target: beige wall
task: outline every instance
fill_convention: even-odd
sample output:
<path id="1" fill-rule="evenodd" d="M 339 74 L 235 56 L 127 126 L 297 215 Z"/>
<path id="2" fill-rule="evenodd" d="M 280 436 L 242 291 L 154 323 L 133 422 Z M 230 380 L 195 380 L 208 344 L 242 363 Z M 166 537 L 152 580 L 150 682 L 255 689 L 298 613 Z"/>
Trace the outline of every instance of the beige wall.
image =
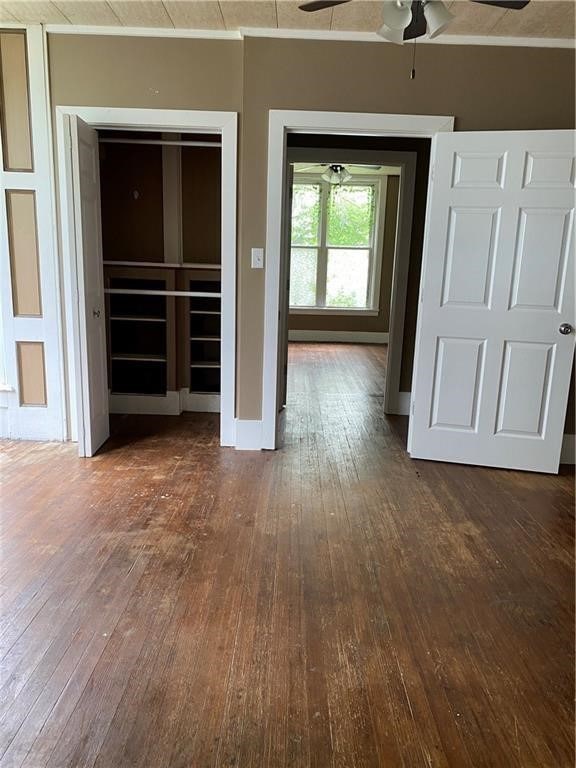
<path id="1" fill-rule="evenodd" d="M 100 179 L 102 210 L 103 255 L 105 260 L 164 262 L 163 187 L 162 147 L 157 145 L 100 144 Z"/>
<path id="2" fill-rule="evenodd" d="M 358 43 L 247 38 L 244 42 L 224 41 L 49 35 L 51 87 L 54 104 L 67 104 L 235 110 L 241 113 L 238 293 L 238 370 L 237 409 L 239 418 L 259 419 L 261 410 L 264 271 L 250 269 L 250 248 L 265 244 L 267 136 L 267 109 L 297 109 L 455 115 L 457 130 L 573 128 L 574 124 L 574 52 L 569 50 L 443 45 L 418 46 L 416 80 L 410 81 L 411 49 L 378 43 Z M 416 301 L 419 265 L 410 264 L 409 303 Z"/>
<path id="3" fill-rule="evenodd" d="M 296 109 L 454 115 L 457 130 L 569 128 L 574 126 L 574 52 L 567 50 L 461 46 L 423 45 L 418 48 L 416 80 L 410 81 L 411 51 L 406 48 L 378 44 L 247 38 L 245 42 L 242 136 L 239 290 L 239 360 L 238 415 L 243 418 L 259 418 L 261 414 L 261 391 L 264 275 L 249 266 L 249 249 L 265 242 L 267 109 Z M 412 278 L 418 267 L 412 264 L 408 298 L 413 303 L 417 295 L 417 281 Z"/>
<path id="4" fill-rule="evenodd" d="M 182 147 L 182 213 L 183 262 L 190 262 L 217 264 L 221 263 L 221 152 L 219 148 L 191 147 Z"/>
<path id="5" fill-rule="evenodd" d="M 242 42 L 236 41 L 162 38 L 49 35 L 49 64 L 52 101 L 54 105 L 69 105 L 240 111 L 242 94 Z"/>

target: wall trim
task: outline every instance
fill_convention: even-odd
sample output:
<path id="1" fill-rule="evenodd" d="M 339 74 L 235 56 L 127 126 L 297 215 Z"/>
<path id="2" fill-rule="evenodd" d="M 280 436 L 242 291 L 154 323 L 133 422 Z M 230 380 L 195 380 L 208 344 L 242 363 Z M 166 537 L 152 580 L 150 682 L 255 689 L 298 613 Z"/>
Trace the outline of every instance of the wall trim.
<path id="1" fill-rule="evenodd" d="M 263 424 L 262 420 L 250 420 L 236 419 L 236 442 L 235 446 L 236 450 L 261 450 L 263 447 Z"/>
<path id="2" fill-rule="evenodd" d="M 191 392 L 185 388 L 180 391 L 180 410 L 187 412 L 219 413 L 221 408 L 221 399 L 219 394 L 199 393 Z"/>
<path id="3" fill-rule="evenodd" d="M 66 420 L 63 389 L 63 353 L 58 264 L 55 246 L 53 210 L 53 165 L 51 155 L 52 142 L 50 124 L 49 96 L 45 74 L 46 53 L 41 25 L 0 25 L 4 28 L 20 30 L 26 33 L 26 48 L 28 60 L 28 98 L 30 114 L 33 163 L 33 171 L 4 171 L 0 146 L 0 272 L 0 336 L 0 384 L 16 393 L 4 398 L 6 412 L 0 424 L 0 435 L 16 439 L 64 440 L 66 435 Z M 33 317 L 14 315 L 8 236 L 7 209 L 5 203 L 6 190 L 24 190 L 34 192 L 37 235 L 37 247 L 42 315 Z M 21 406 L 19 394 L 20 385 L 16 347 L 17 342 L 41 342 L 44 346 L 44 372 L 47 402 L 40 410 L 33 406 Z"/>
<path id="4" fill-rule="evenodd" d="M 560 464 L 568 464 L 572 465 L 576 464 L 576 435 L 564 434 L 562 444 L 560 459 Z"/>
<path id="5" fill-rule="evenodd" d="M 110 393 L 109 398 L 109 412 L 112 414 L 136 414 L 159 415 L 178 415 L 181 413 L 180 400 L 180 393 L 177 391 L 168 391 L 165 396 L 157 395 L 137 395 Z"/>
<path id="6" fill-rule="evenodd" d="M 220 412 L 220 394 L 191 393 L 188 389 L 184 388 L 180 390 L 168 391 L 165 396 L 159 395 L 146 395 L 109 393 L 109 412 L 114 414 L 179 415 L 183 412 L 201 412 L 205 413 Z"/>
<path id="7" fill-rule="evenodd" d="M 408 416 L 410 415 L 411 399 L 412 393 L 409 391 L 401 391 L 397 393 L 396 398 L 390 401 L 389 405 L 386 410 L 386 413 L 394 415 L 401 415 Z"/>
<path id="8" fill-rule="evenodd" d="M 204 39 L 243 40 L 243 33 L 238 30 L 194 29 L 168 27 L 164 28 L 146 27 L 81 25 L 65 24 L 46 24 L 45 29 L 48 34 L 75 35 L 116 36 L 183 38 Z M 3 23 L 3 27 L 10 26 Z"/>
<path id="9" fill-rule="evenodd" d="M 455 35 L 446 34 L 435 38 L 424 37 L 418 38 L 418 43 L 437 45 L 462 45 L 467 46 L 476 45 L 513 47 L 576 48 L 576 41 L 570 38 L 539 38 L 504 36 L 489 36 Z M 251 37 L 316 40 L 359 42 L 376 42 L 391 45 L 396 45 L 383 39 L 375 32 L 341 31 L 335 30 L 252 28 L 240 27 L 242 38 Z"/>
<path id="10" fill-rule="evenodd" d="M 256 28 L 242 27 L 237 30 L 189 29 L 181 28 L 157 28 L 110 26 L 69 25 L 47 24 L 44 29 L 50 34 L 156 37 L 234 40 L 242 40 L 248 37 L 356 42 L 376 42 L 387 45 L 392 45 L 373 32 L 301 29 Z M 575 49 L 576 41 L 569 38 L 550 38 L 532 37 L 457 35 L 446 34 L 437 38 L 419 38 L 419 43 L 438 45 L 490 46 Z M 26 25 L 6 23 L 1 26 L 7 28 L 21 28 Z"/>
<path id="11" fill-rule="evenodd" d="M 346 331 L 324 330 L 298 330 L 294 329 L 289 331 L 289 341 L 316 342 L 338 342 L 359 343 L 388 344 L 389 340 L 389 332 L 383 332 Z"/>
<path id="12" fill-rule="evenodd" d="M 391 136 L 433 138 L 438 132 L 453 132 L 454 116 L 382 114 L 378 113 L 309 111 L 303 110 L 269 110 L 266 225 L 266 246 L 267 262 L 265 274 L 263 367 L 262 384 L 262 394 L 263 448 L 275 449 L 277 441 L 276 429 L 277 421 L 279 329 L 283 198 L 287 134 L 292 131 L 308 131 L 332 134 Z"/>

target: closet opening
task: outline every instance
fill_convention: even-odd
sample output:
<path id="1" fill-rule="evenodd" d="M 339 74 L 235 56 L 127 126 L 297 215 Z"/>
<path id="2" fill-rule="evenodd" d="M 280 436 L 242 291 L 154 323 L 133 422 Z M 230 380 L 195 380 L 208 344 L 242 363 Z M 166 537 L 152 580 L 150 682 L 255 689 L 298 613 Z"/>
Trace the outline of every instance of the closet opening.
<path id="1" fill-rule="evenodd" d="M 99 129 L 98 138 L 103 277 L 105 298 L 107 373 L 111 435 L 127 436 L 131 429 L 149 434 L 164 421 L 151 418 L 156 415 L 176 417 L 189 412 L 220 414 L 222 342 L 221 299 L 222 246 L 221 241 L 222 146 L 220 134 L 161 132 Z M 219 417 L 214 415 L 201 420 L 202 430 L 219 435 Z M 186 428 L 194 431 L 196 420 L 187 418 Z"/>

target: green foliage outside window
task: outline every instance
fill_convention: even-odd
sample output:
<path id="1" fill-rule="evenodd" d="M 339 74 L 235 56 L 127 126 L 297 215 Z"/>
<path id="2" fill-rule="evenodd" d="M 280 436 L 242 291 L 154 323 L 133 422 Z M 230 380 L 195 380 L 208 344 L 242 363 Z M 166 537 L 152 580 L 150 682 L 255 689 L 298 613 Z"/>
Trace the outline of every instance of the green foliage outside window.
<path id="1" fill-rule="evenodd" d="M 366 246 L 370 245 L 374 214 L 374 186 L 342 185 L 331 185 L 328 207 L 328 221 L 327 244 L 333 246 Z"/>
<path id="2" fill-rule="evenodd" d="M 326 306 L 352 308 L 366 307 L 369 276 L 369 249 L 372 245 L 375 216 L 376 193 L 375 186 L 371 184 L 330 185 L 327 190 L 327 204 L 323 214 L 326 218 L 326 241 L 320 243 L 322 184 L 312 182 L 307 183 L 296 183 L 293 188 L 291 245 L 292 252 L 290 306 L 316 306 L 318 302 L 316 294 L 316 280 L 319 255 L 324 254 L 323 259 L 328 258 L 328 270 L 326 288 Z"/>

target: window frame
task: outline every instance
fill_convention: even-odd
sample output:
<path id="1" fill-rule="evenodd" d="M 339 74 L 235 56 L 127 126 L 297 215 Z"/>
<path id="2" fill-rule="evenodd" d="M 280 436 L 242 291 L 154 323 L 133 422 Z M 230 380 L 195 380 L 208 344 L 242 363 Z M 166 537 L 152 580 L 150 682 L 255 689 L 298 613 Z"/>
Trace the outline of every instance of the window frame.
<path id="1" fill-rule="evenodd" d="M 312 174 L 296 173 L 293 179 L 292 186 L 311 184 L 320 186 L 320 203 L 317 245 L 293 245 L 290 238 L 290 255 L 293 249 L 313 249 L 317 251 L 316 292 L 316 304 L 307 306 L 289 305 L 289 314 L 378 315 L 380 308 L 380 293 L 379 289 L 381 280 L 383 237 L 388 175 L 355 175 L 343 186 L 359 186 L 374 185 L 376 198 L 374 209 L 375 213 L 371 241 L 368 246 L 329 246 L 327 242 L 327 230 L 329 191 L 333 185 L 321 178 L 321 174 Z M 328 252 L 330 250 L 369 250 L 369 259 L 367 297 L 367 307 L 338 307 L 326 306 Z M 292 214 L 291 208 L 289 212 L 290 218 Z"/>

